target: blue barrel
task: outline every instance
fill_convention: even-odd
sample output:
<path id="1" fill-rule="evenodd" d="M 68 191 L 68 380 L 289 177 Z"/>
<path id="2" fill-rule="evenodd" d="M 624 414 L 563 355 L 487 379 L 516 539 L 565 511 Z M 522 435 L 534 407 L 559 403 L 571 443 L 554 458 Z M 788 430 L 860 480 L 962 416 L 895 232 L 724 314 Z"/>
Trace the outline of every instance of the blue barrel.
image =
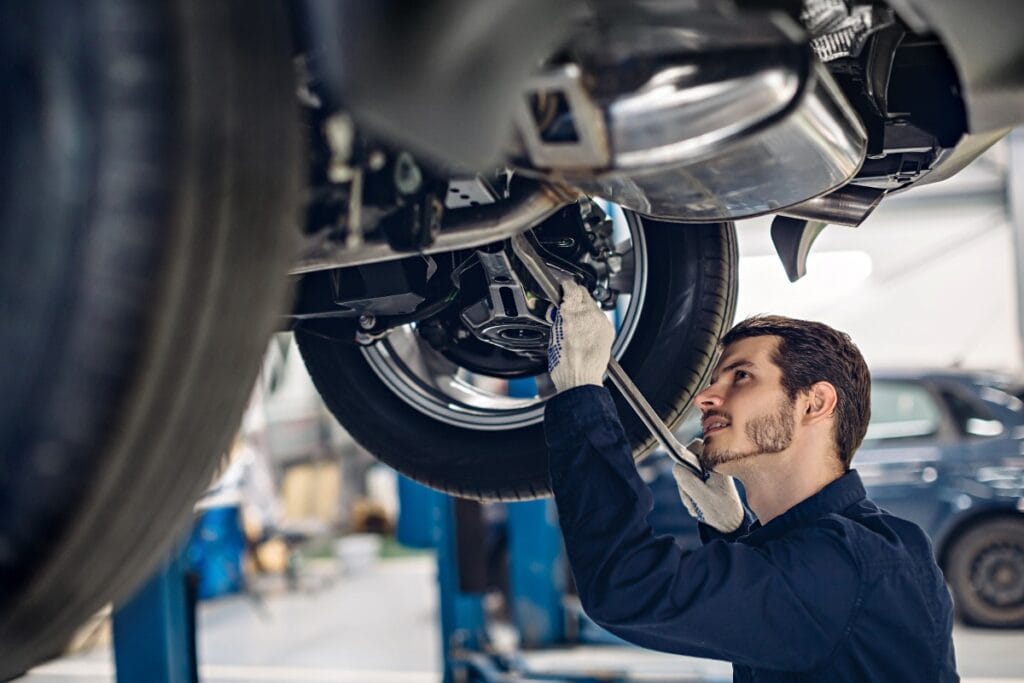
<path id="1" fill-rule="evenodd" d="M 186 551 L 186 558 L 190 570 L 198 575 L 198 599 L 206 599 L 242 591 L 244 584 L 242 564 L 246 543 L 242 527 L 239 505 L 208 508 L 201 513 L 194 526 Z"/>

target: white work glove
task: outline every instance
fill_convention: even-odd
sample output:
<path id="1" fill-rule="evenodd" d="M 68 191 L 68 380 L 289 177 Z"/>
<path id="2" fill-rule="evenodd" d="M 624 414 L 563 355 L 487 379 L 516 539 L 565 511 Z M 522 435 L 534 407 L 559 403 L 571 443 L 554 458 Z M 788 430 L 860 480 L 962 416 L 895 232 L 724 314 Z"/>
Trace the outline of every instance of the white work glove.
<path id="1" fill-rule="evenodd" d="M 548 350 L 548 372 L 558 393 L 576 387 L 586 385 L 601 385 L 609 361 L 614 334 L 611 322 L 584 288 L 571 281 L 562 284 L 563 301 L 555 312 Z"/>
<path id="2" fill-rule="evenodd" d="M 678 463 L 673 465 L 673 475 L 676 481 L 681 500 L 691 516 L 723 533 L 730 533 L 740 527 L 746 516 L 732 476 L 712 472 L 708 472 L 708 479 L 704 481 L 692 471 Z M 696 439 L 687 445 L 687 449 L 699 455 L 703 445 L 702 440 Z"/>

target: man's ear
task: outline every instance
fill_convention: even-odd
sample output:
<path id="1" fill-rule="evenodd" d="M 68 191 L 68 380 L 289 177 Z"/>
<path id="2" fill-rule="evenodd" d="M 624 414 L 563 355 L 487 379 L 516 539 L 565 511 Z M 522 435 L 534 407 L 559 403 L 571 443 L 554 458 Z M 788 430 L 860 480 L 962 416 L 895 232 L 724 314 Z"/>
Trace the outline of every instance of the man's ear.
<path id="1" fill-rule="evenodd" d="M 830 382 L 820 381 L 812 385 L 807 393 L 807 402 L 803 418 L 806 425 L 834 416 L 838 398 L 835 388 Z"/>

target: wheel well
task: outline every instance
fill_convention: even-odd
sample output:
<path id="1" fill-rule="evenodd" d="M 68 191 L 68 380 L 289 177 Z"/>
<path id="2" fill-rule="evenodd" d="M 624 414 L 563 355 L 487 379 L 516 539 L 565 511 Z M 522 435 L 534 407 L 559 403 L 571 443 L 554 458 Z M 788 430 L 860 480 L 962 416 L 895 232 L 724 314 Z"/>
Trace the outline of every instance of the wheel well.
<path id="1" fill-rule="evenodd" d="M 959 519 L 955 524 L 943 537 L 938 546 L 936 554 L 939 566 L 944 572 L 947 568 L 948 552 L 965 533 L 979 525 L 995 519 L 1000 519 L 1004 518 L 1024 520 L 1024 513 L 1012 508 L 996 508 L 979 511 L 971 515 Z"/>

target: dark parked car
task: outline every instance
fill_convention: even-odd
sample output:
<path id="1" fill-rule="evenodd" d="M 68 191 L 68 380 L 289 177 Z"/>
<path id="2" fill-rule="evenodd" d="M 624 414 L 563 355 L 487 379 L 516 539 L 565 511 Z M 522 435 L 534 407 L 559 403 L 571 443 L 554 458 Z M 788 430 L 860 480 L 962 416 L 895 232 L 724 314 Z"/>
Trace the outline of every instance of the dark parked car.
<path id="1" fill-rule="evenodd" d="M 982 626 L 1024 627 L 1024 402 L 1020 401 L 1021 384 L 1006 375 L 951 370 L 873 372 L 872 418 L 865 441 L 852 462 L 860 474 L 871 498 L 882 507 L 921 526 L 933 539 L 936 555 L 954 595 L 958 613 L 965 622 Z M 657 502 L 650 522 L 660 532 L 674 534 L 686 547 L 699 545 L 695 525 L 679 504 L 668 458 L 663 456 L 649 459 L 640 466 Z M 700 433 L 699 423 L 691 416 L 680 433 L 688 438 Z"/>

